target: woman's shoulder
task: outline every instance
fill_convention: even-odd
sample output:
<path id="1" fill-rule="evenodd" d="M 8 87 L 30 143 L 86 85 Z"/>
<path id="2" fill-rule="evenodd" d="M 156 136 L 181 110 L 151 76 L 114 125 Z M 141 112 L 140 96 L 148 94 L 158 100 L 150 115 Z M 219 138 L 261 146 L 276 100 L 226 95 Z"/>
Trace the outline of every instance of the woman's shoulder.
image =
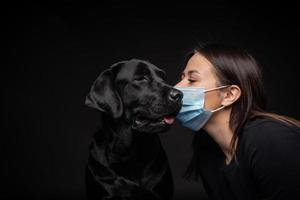
<path id="1" fill-rule="evenodd" d="M 290 133 L 295 133 L 300 134 L 300 128 L 286 122 L 280 121 L 275 119 L 267 118 L 257 118 L 250 121 L 248 121 L 244 127 L 243 132 L 242 134 L 246 137 L 260 137 L 274 135 L 279 136 L 284 135 Z"/>
<path id="2" fill-rule="evenodd" d="M 295 158 L 300 157 L 300 134 L 299 127 L 294 127 L 296 126 L 286 124 L 286 123 L 270 119 L 256 119 L 252 121 L 247 123 L 241 136 L 238 141 L 237 154 L 238 159 L 243 162 L 247 166 L 251 168 L 265 168 L 269 169 L 275 166 L 277 166 L 283 163 L 293 166 L 295 165 Z M 297 162 L 297 166 L 300 166 L 300 162 Z"/>
<path id="3" fill-rule="evenodd" d="M 300 169 L 300 160 L 298 159 L 300 156 L 300 134 L 299 127 L 275 120 L 258 118 L 247 122 L 242 133 L 241 137 L 238 142 L 237 159 L 240 167 L 251 175 L 251 179 L 257 188 L 261 188 L 262 195 L 266 197 L 269 196 L 276 196 L 277 194 L 281 194 L 281 191 L 286 192 L 290 192 L 294 194 L 298 194 L 298 189 L 295 185 L 295 183 L 299 183 Z"/>
<path id="4" fill-rule="evenodd" d="M 274 147 L 278 145 L 284 144 L 288 145 L 289 143 L 293 143 L 297 142 L 300 147 L 300 128 L 286 123 L 278 120 L 266 118 L 258 118 L 247 122 L 245 126 L 241 135 L 241 139 L 245 145 L 255 147 L 261 147 L 261 146 L 265 147 L 272 146 Z"/>

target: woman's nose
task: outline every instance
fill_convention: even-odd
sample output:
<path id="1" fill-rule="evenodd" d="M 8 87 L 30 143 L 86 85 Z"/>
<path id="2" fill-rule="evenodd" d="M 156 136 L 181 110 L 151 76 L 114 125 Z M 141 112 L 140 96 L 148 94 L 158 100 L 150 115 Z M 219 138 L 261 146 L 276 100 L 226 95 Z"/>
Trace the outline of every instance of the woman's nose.
<path id="1" fill-rule="evenodd" d="M 178 82 L 174 87 L 183 87 L 184 85 L 183 80 L 182 80 Z"/>

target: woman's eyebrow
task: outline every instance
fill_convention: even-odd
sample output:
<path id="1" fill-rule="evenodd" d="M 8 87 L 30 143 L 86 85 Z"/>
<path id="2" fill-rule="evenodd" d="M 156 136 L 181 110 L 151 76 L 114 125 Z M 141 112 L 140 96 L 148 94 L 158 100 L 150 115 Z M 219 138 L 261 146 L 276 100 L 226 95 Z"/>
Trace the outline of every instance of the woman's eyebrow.
<path id="1" fill-rule="evenodd" d="M 196 70 L 191 70 L 187 72 L 187 75 L 189 77 L 191 77 L 193 74 L 200 78 L 201 78 L 200 73 Z M 182 80 L 186 75 L 184 72 L 182 72 L 180 77 L 181 77 Z"/>
<path id="2" fill-rule="evenodd" d="M 196 75 L 198 75 L 199 77 L 200 73 L 196 70 L 190 70 L 192 71 L 188 71 L 188 75 L 190 76 L 196 73 Z"/>
<path id="3" fill-rule="evenodd" d="M 199 75 L 201 74 L 197 71 L 195 70 L 191 70 L 187 72 L 187 75 L 192 75 L 193 73 L 197 73 Z M 182 71 L 181 76 L 185 76 L 185 73 L 183 72 Z"/>

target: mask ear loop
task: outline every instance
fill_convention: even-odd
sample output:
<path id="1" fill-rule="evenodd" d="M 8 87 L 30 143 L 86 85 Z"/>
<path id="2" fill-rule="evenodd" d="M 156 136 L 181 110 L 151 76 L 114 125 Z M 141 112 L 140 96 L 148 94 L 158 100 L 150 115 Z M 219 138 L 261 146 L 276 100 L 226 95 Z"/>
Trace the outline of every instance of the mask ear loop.
<path id="1" fill-rule="evenodd" d="M 231 86 L 229 85 L 223 85 L 225 86 L 221 86 L 213 88 L 206 90 L 205 91 L 205 92 L 209 92 L 214 90 L 221 89 Z"/>
<path id="2" fill-rule="evenodd" d="M 217 87 L 210 89 L 204 91 L 206 92 L 213 91 L 214 90 L 221 89 L 231 86 L 229 85 L 225 85 L 223 86 Z M 216 112 L 224 108 L 225 107 L 223 104 L 222 106 L 214 110 L 211 110 L 212 113 Z"/>
<path id="3" fill-rule="evenodd" d="M 214 110 L 211 110 L 212 113 L 216 112 L 226 107 L 223 105 L 222 106 Z"/>

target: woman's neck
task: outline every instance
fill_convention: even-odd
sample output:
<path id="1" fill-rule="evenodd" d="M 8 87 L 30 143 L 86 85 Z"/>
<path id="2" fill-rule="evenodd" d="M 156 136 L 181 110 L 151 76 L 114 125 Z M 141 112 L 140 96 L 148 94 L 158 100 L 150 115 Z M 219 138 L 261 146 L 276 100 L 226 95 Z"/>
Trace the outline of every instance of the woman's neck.
<path id="1" fill-rule="evenodd" d="M 227 164 L 229 164 L 232 158 L 232 154 L 230 150 L 232 137 L 233 137 L 233 133 L 229 126 L 230 114 L 230 109 L 225 109 L 218 112 L 214 113 L 213 117 L 211 118 L 205 126 L 204 129 L 213 139 L 219 146 L 223 152 L 225 156 L 226 165 Z"/>

